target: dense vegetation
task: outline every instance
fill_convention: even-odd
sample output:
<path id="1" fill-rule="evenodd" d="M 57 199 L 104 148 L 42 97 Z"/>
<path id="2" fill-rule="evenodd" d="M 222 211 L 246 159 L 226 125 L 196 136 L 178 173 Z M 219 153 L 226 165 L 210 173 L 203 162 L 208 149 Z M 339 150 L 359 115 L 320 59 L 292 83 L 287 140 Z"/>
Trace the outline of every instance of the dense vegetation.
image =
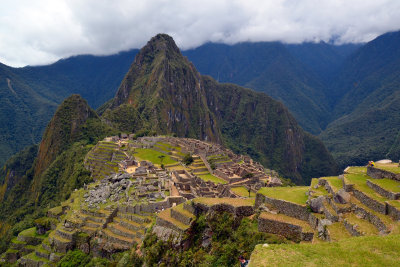
<path id="1" fill-rule="evenodd" d="M 365 164 L 368 160 L 377 160 L 388 157 L 395 161 L 400 160 L 400 148 L 397 143 L 400 130 L 400 64 L 400 31 L 381 36 L 362 47 L 347 60 L 332 90 L 336 95 L 331 96 L 340 99 L 334 109 L 335 121 L 331 123 L 321 136 L 328 148 L 339 161 L 342 166 L 349 165 Z"/>
<path id="2" fill-rule="evenodd" d="M 13 235 L 33 225 L 34 219 L 44 216 L 48 209 L 67 199 L 74 189 L 82 187 L 84 183 L 91 181 L 90 172 L 85 169 L 83 165 L 85 155 L 93 145 L 106 136 L 117 134 L 117 132 L 102 122 L 81 97 L 74 95 L 64 101 L 57 111 L 47 129 L 40 146 L 39 152 L 37 155 L 37 145 L 18 154 L 6 163 L 6 173 L 1 173 L 1 186 L 7 188 L 0 206 L 0 230 L 3 234 L 0 238 L 0 251 L 4 251 Z M 14 167 L 18 169 L 14 176 L 15 182 L 11 183 L 10 179 L 3 178 L 8 173 L 7 168 L 12 171 Z M 18 168 L 23 164 L 23 168 Z"/>
<path id="3" fill-rule="evenodd" d="M 197 218 L 188 235 L 190 238 L 185 241 L 184 247 L 175 247 L 169 242 L 164 242 L 156 238 L 155 234 L 148 234 L 144 241 L 143 248 L 144 252 L 143 259 L 147 266 L 236 266 L 238 263 L 238 256 L 243 255 L 248 258 L 256 245 L 267 243 L 272 244 L 286 242 L 274 235 L 258 232 L 257 227 L 257 218 L 250 219 L 246 218 L 239 221 L 229 213 L 224 213 L 215 213 L 208 216 L 202 215 Z M 203 243 L 203 237 L 205 232 L 212 233 L 210 244 Z"/>

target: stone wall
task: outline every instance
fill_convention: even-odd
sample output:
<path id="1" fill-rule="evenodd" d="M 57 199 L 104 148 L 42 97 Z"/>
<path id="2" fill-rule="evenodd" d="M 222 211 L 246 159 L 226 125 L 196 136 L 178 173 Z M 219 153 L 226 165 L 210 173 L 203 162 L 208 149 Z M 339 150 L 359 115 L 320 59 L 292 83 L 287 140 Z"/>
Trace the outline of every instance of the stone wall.
<path id="1" fill-rule="evenodd" d="M 188 217 L 178 211 L 174 209 L 172 209 L 170 210 L 171 214 L 171 217 L 181 222 L 186 225 L 190 225 L 190 224 L 192 220 L 192 218 L 190 217 Z"/>
<path id="2" fill-rule="evenodd" d="M 383 232 L 387 232 L 387 230 L 388 230 L 386 226 L 379 217 L 356 205 L 353 206 L 354 210 L 355 214 L 356 214 L 365 220 L 369 221 L 371 223 L 375 226 L 376 226 L 379 231 Z"/>
<path id="3" fill-rule="evenodd" d="M 289 223 L 272 220 L 266 218 L 262 218 L 261 215 L 258 220 L 258 231 L 263 232 L 271 233 L 280 235 L 285 237 L 296 242 L 300 242 L 302 239 L 302 229 L 300 226 L 291 224 Z"/>
<path id="4" fill-rule="evenodd" d="M 360 236 L 363 234 L 359 232 L 355 226 L 350 223 L 345 219 L 344 218 L 343 223 L 345 227 L 349 232 L 352 236 Z"/>
<path id="5" fill-rule="evenodd" d="M 387 204 L 387 209 L 388 215 L 392 217 L 395 220 L 399 221 L 400 219 L 400 210 L 394 206 L 389 203 L 385 203 Z"/>
<path id="6" fill-rule="evenodd" d="M 369 180 L 367 180 L 366 183 L 368 186 L 381 195 L 389 199 L 395 200 L 400 198 L 400 193 L 396 193 L 388 191 L 376 184 Z"/>
<path id="7" fill-rule="evenodd" d="M 309 219 L 310 213 L 306 206 L 300 205 L 294 203 L 276 199 L 270 198 L 261 194 L 257 193 L 256 198 L 256 205 L 255 203 L 256 208 L 262 203 L 266 203 L 271 205 L 282 213 L 288 216 L 296 218 L 304 221 L 308 221 Z"/>
<path id="8" fill-rule="evenodd" d="M 374 210 L 385 215 L 387 214 L 387 210 L 386 203 L 382 203 L 375 200 L 371 198 L 365 194 L 361 191 L 354 189 L 353 192 L 355 197 L 365 205 Z"/>
<path id="9" fill-rule="evenodd" d="M 368 168 L 367 166 L 367 175 L 371 177 L 376 179 L 380 179 L 387 178 L 395 180 L 400 181 L 400 174 L 397 174 L 384 170 L 369 166 Z"/>

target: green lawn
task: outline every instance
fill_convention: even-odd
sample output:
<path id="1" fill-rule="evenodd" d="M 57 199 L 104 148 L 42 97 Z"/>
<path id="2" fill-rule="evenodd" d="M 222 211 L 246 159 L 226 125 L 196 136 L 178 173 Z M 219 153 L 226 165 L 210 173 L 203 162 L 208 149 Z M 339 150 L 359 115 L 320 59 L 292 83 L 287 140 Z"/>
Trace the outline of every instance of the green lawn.
<path id="1" fill-rule="evenodd" d="M 328 243 L 323 242 L 316 244 L 291 244 L 269 245 L 267 248 L 262 245 L 257 245 L 251 256 L 249 267 L 262 266 L 399 266 L 400 252 L 400 235 L 389 235 L 382 237 L 377 236 L 359 237 L 354 237 L 336 242 Z"/>
<path id="2" fill-rule="evenodd" d="M 341 180 L 336 176 L 332 176 L 334 177 L 323 177 L 323 179 L 326 179 L 329 184 L 334 191 L 336 192 L 340 190 L 342 187 L 343 189 L 343 184 L 342 180 Z"/>
<path id="3" fill-rule="evenodd" d="M 243 186 L 239 187 L 236 187 L 231 189 L 232 191 L 240 196 L 245 197 L 249 197 L 249 193 L 247 189 Z M 250 197 L 254 197 L 257 195 L 253 192 L 251 192 L 250 195 Z"/>
<path id="4" fill-rule="evenodd" d="M 370 179 L 371 182 L 378 185 L 388 191 L 396 193 L 400 192 L 400 182 L 390 179 Z"/>
<path id="5" fill-rule="evenodd" d="M 324 186 L 319 186 L 318 188 L 314 188 L 314 186 L 318 185 L 318 180 L 320 179 L 314 178 L 313 178 L 311 182 L 310 189 L 310 190 L 314 192 L 312 195 L 313 197 L 324 196 L 322 195 L 327 195 L 329 194 L 325 188 Z"/>
<path id="6" fill-rule="evenodd" d="M 135 151 L 136 152 L 134 155 L 135 157 L 140 159 L 143 160 L 151 161 L 154 164 L 161 165 L 161 158 L 160 160 L 159 156 L 165 156 L 163 159 L 162 163 L 165 165 L 170 164 L 177 163 L 177 161 L 172 160 L 169 156 L 155 150 L 151 149 L 136 148 Z"/>
<path id="7" fill-rule="evenodd" d="M 377 163 L 376 165 L 375 163 L 375 168 L 376 168 L 388 171 L 394 173 L 400 173 L 400 168 L 398 163 L 381 164 Z"/>
<path id="8" fill-rule="evenodd" d="M 327 225 L 327 229 L 328 229 L 330 235 L 331 241 L 338 241 L 344 239 L 346 239 L 352 237 L 350 233 L 347 231 L 342 222 L 337 222 L 330 225 Z"/>
<path id="9" fill-rule="evenodd" d="M 305 205 L 308 198 L 306 194 L 310 187 L 306 186 L 297 186 L 295 187 L 266 187 L 262 188 L 257 192 L 272 198 L 279 199 L 291 202 L 302 205 Z"/>
<path id="10" fill-rule="evenodd" d="M 228 182 L 224 180 L 209 173 L 207 174 L 198 175 L 201 179 L 206 181 L 210 181 L 216 184 L 225 184 Z"/>
<path id="11" fill-rule="evenodd" d="M 348 167 L 350 168 L 346 171 L 349 173 L 357 173 L 366 174 L 367 167 L 363 167 L 351 166 L 353 167 Z"/>
<path id="12" fill-rule="evenodd" d="M 346 185 L 347 184 L 354 184 L 356 189 L 357 189 L 365 193 L 369 196 L 376 200 L 382 202 L 384 202 L 389 199 L 382 196 L 377 193 L 366 184 L 366 180 L 371 178 L 365 174 L 345 174 Z"/>

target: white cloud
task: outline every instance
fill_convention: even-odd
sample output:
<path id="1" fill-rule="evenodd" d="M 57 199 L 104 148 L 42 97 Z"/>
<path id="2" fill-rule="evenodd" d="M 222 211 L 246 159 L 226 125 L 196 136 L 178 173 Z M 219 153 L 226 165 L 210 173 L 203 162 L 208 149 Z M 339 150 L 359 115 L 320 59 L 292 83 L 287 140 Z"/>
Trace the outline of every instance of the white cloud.
<path id="1" fill-rule="evenodd" d="M 132 48 L 140 48 L 154 35 L 161 32 L 171 34 L 182 49 L 192 48 L 209 41 L 216 42 L 234 43 L 244 41 L 279 41 L 297 43 L 304 41 L 328 41 L 333 38 L 339 43 L 368 41 L 385 32 L 400 29 L 400 0 L 324 0 L 159 0 L 6 0 L 2 0 L 0 4 L 0 62 L 14 66 L 41 64 L 49 63 L 60 58 L 82 53 L 101 54 L 109 54 Z"/>

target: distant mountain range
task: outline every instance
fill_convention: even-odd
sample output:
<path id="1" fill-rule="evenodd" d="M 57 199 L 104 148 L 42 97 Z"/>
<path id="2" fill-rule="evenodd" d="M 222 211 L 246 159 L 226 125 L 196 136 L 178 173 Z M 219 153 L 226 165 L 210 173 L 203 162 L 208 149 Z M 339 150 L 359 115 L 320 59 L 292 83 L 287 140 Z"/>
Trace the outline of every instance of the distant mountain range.
<path id="1" fill-rule="evenodd" d="M 209 43 L 195 49 L 182 52 L 202 74 L 210 75 L 219 82 L 235 83 L 262 92 L 282 102 L 290 111 L 303 128 L 313 134 L 320 134 L 322 139 L 342 167 L 348 164 L 362 164 L 368 159 L 377 159 L 387 157 L 397 160 L 400 156 L 400 128 L 397 116 L 399 54 L 399 31 L 383 35 L 366 44 L 353 44 L 337 46 L 325 43 L 284 44 L 276 42 L 244 43 L 229 45 Z M 114 97 L 122 79 L 128 70 L 138 50 L 133 50 L 110 56 L 78 56 L 61 60 L 51 65 L 34 67 L 16 68 L 0 65 L 0 110 L 0 163 L 4 163 L 6 159 L 29 144 L 38 143 L 46 125 L 57 106 L 63 99 L 73 93 L 81 94 L 93 108 L 97 108 Z"/>

